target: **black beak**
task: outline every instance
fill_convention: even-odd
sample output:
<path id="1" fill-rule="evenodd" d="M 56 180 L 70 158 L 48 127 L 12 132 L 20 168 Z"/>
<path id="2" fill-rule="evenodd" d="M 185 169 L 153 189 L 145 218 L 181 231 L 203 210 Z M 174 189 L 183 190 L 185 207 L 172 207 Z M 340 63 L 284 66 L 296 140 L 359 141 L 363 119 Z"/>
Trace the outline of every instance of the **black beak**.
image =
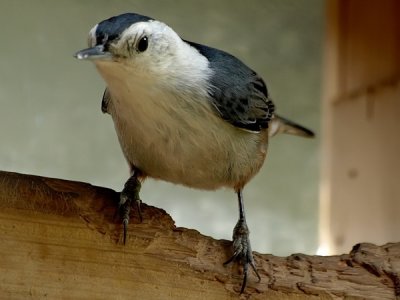
<path id="1" fill-rule="evenodd" d="M 109 60 L 112 58 L 112 54 L 109 52 L 104 50 L 104 45 L 98 45 L 93 47 L 81 50 L 74 54 L 74 57 L 80 60 Z"/>

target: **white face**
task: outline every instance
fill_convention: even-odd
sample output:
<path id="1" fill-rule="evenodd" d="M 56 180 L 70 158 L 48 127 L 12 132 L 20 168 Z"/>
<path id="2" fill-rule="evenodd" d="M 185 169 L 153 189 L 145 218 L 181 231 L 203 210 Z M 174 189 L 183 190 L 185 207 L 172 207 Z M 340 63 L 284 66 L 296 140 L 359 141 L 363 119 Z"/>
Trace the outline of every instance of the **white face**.
<path id="1" fill-rule="evenodd" d="M 139 22 L 132 25 L 125 30 L 117 39 L 105 43 L 105 50 L 112 54 L 112 61 L 132 67 L 137 71 L 154 71 L 161 72 L 169 67 L 181 58 L 176 56 L 181 52 L 180 48 L 184 44 L 178 35 L 168 26 L 158 21 L 150 21 L 148 22 Z M 95 46 L 96 42 L 95 34 L 97 25 L 89 32 L 88 45 L 91 47 Z"/>
<path id="2" fill-rule="evenodd" d="M 114 77 L 120 76 L 120 80 L 128 81 L 137 80 L 142 84 L 146 81 L 160 84 L 180 91 L 196 89 L 200 86 L 204 89 L 207 87 L 207 80 L 211 74 L 208 60 L 195 49 L 181 39 L 170 27 L 160 21 L 137 22 L 126 29 L 117 39 L 110 41 L 105 41 L 104 50 L 112 54 L 111 60 L 94 60 L 100 72 L 106 80 L 110 78 L 110 73 Z M 96 26 L 90 31 L 88 40 L 90 48 L 96 46 Z"/>

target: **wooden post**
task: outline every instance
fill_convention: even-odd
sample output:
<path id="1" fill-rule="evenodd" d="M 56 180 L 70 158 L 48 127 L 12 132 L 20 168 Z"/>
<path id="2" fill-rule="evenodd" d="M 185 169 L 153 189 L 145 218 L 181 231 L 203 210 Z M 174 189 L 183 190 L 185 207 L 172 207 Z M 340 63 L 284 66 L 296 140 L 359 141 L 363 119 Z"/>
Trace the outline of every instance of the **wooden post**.
<path id="1" fill-rule="evenodd" d="M 350 253 L 338 256 L 323 257 L 294 254 L 286 258 L 256 253 L 255 258 L 262 280 L 258 283 L 254 274 L 250 275 L 248 287 L 243 295 L 238 294 L 242 278 L 238 266 L 222 267 L 230 252 L 230 242 L 205 236 L 194 230 L 175 227 L 174 222 L 166 212 L 157 208 L 143 205 L 143 223 L 139 222 L 134 212 L 129 226 L 128 239 L 125 247 L 121 242 L 121 225 L 114 217 L 118 194 L 112 190 L 83 183 L 0 171 L 0 299 L 7 299 L 182 299 L 236 299 L 240 298 L 263 299 L 331 299 L 339 297 L 359 297 L 365 299 L 395 299 L 400 293 L 400 244 L 388 244 L 379 247 L 371 244 L 357 244 Z"/>
<path id="2" fill-rule="evenodd" d="M 400 0 L 375 1 L 371 0 L 328 0 L 327 5 L 327 19 L 325 39 L 325 53 L 324 92 L 322 124 L 323 130 L 321 137 L 322 141 L 320 214 L 321 246 L 325 253 L 341 253 L 348 250 L 356 242 L 360 240 L 378 243 L 400 239 L 400 187 L 399 183 L 400 171 L 400 141 L 399 136 L 400 116 Z"/>

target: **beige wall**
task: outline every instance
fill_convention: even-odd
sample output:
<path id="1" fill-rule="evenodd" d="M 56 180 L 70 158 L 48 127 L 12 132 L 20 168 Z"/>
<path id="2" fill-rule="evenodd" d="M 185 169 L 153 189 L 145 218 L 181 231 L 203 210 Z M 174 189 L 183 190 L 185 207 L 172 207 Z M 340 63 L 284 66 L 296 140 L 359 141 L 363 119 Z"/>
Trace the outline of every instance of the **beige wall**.
<path id="1" fill-rule="evenodd" d="M 105 84 L 93 65 L 73 59 L 73 53 L 87 46 L 87 33 L 100 20 L 125 12 L 135 12 L 151 16 L 168 24 L 180 35 L 186 39 L 205 44 L 230 52 L 251 67 L 265 79 L 279 114 L 314 130 L 318 137 L 312 140 L 285 135 L 278 136 L 271 141 L 267 161 L 258 175 L 246 186 L 245 195 L 247 221 L 250 229 L 253 250 L 281 255 L 299 252 L 314 254 L 318 244 L 318 166 L 320 91 L 320 63 L 324 5 L 323 0 L 254 0 L 250 1 L 236 0 L 184 0 L 112 0 L 73 1 L 67 0 L 0 0 L 0 28 L 1 35 L 0 56 L 0 170 L 4 170 L 87 182 L 120 190 L 129 175 L 129 170 L 121 151 L 111 118 L 100 111 L 101 99 Z M 162 208 L 172 215 L 178 226 L 193 228 L 219 239 L 231 239 L 238 212 L 235 194 L 229 190 L 208 191 L 196 190 L 159 181 L 145 180 L 140 196 L 145 203 Z"/>
<path id="2" fill-rule="evenodd" d="M 351 0 L 329 0 L 327 7 L 327 30 L 325 46 L 325 66 L 323 116 L 323 154 L 321 198 L 321 254 L 348 252 L 355 243 L 364 241 L 378 243 L 400 240 L 400 1 L 394 0 L 375 1 Z"/>

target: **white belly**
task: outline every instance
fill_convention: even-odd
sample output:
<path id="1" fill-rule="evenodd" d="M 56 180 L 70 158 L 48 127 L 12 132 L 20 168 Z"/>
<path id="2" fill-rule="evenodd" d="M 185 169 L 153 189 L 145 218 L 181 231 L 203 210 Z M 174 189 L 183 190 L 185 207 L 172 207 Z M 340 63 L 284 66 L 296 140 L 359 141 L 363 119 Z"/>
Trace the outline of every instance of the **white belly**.
<path id="1" fill-rule="evenodd" d="M 266 141 L 266 134 L 259 134 L 244 131 L 235 127 L 217 116 L 207 99 L 189 93 L 177 96 L 143 82 L 139 85 L 126 85 L 110 77 L 106 77 L 112 98 L 109 109 L 113 119 L 118 137 L 124 154 L 129 163 L 144 172 L 147 176 L 200 189 L 215 189 L 222 186 L 236 187 L 245 183 L 258 172 L 264 161 Z"/>

